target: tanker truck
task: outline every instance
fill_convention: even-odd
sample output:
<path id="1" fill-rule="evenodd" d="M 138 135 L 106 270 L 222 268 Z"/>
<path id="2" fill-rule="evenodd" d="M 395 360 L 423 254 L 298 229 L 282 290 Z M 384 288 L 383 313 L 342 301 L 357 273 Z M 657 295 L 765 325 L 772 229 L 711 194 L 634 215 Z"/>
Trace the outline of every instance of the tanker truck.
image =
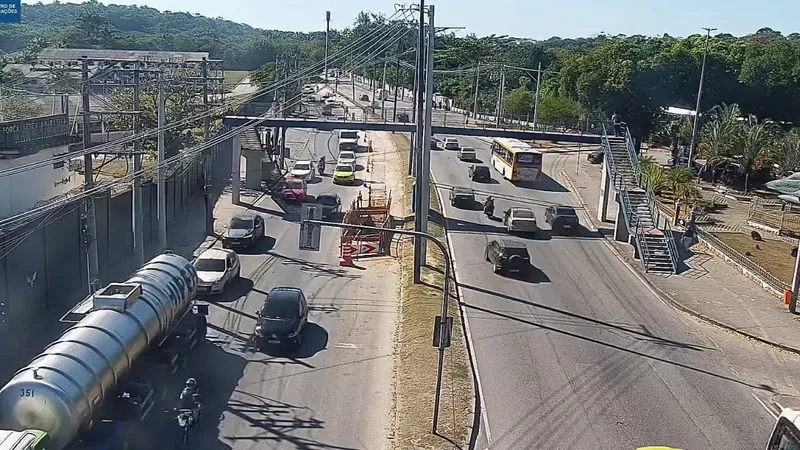
<path id="1" fill-rule="evenodd" d="M 61 318 L 63 322 L 74 324 L 27 365 L 18 371 L 0 391 L 0 434 L 12 449 L 61 450 L 67 448 L 82 448 L 82 442 L 97 439 L 93 435 L 106 424 L 121 424 L 142 420 L 154 406 L 156 389 L 153 374 L 174 373 L 182 366 L 190 351 L 206 339 L 208 305 L 194 301 L 198 281 L 197 274 L 191 262 L 169 251 L 154 258 L 134 273 L 124 283 L 112 283 L 79 303 Z"/>

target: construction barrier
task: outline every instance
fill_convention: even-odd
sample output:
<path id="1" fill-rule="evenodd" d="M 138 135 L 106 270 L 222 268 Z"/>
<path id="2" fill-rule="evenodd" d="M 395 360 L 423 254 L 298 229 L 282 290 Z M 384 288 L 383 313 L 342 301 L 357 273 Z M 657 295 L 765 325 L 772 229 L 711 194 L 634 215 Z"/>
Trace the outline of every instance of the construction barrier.
<path id="1" fill-rule="evenodd" d="M 343 218 L 343 223 L 348 224 L 385 228 L 387 231 L 369 231 L 350 229 L 342 229 L 340 247 L 340 265 L 352 265 L 352 257 L 388 255 L 390 253 L 391 227 L 391 218 L 389 211 L 391 204 L 391 193 L 387 195 L 385 189 L 381 187 L 369 187 L 366 201 L 360 191 L 357 199 L 352 204 L 350 210 L 346 212 Z"/>

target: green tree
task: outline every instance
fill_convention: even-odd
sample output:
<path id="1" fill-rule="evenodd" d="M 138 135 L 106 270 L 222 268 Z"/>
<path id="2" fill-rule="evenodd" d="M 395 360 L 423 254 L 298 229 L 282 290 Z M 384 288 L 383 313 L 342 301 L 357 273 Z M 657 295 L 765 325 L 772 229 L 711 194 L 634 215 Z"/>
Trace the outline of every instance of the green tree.
<path id="1" fill-rule="evenodd" d="M 9 95 L 5 95 L 0 101 L 0 121 L 7 121 L 30 118 L 40 116 L 44 114 L 44 107 L 39 103 L 35 102 L 23 95 L 16 93 Z"/>
<path id="2" fill-rule="evenodd" d="M 772 152 L 774 160 L 778 165 L 782 173 L 792 172 L 800 170 L 800 129 L 794 128 L 774 142 Z"/>
<path id="3" fill-rule="evenodd" d="M 535 93 L 523 87 L 519 87 L 510 91 L 503 100 L 504 115 L 520 116 L 532 113 L 533 111 L 535 100 Z"/>
<path id="4" fill-rule="evenodd" d="M 264 86 L 268 85 L 272 83 L 276 80 L 276 68 L 274 62 L 269 62 L 264 64 L 255 71 L 250 74 L 250 78 L 251 82 L 255 82 L 260 86 Z"/>
<path id="5" fill-rule="evenodd" d="M 75 74 L 68 69 L 59 67 L 55 67 L 50 69 L 45 79 L 45 83 L 48 89 L 52 93 L 75 93 L 80 91 L 81 81 Z"/>
<path id="6" fill-rule="evenodd" d="M 749 178 L 758 159 L 766 149 L 770 148 L 777 134 L 777 128 L 771 123 L 759 122 L 755 116 L 751 115 L 744 121 L 738 132 L 734 134 L 734 138 L 733 146 L 736 152 L 739 156 L 739 161 L 742 166 L 745 173 L 745 192 L 747 192 L 749 187 Z"/>

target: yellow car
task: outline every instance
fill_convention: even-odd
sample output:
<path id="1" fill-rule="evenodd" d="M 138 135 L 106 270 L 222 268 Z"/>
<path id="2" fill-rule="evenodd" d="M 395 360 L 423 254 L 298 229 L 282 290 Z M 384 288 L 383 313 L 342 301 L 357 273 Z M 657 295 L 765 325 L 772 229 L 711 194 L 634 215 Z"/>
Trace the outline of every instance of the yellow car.
<path id="1" fill-rule="evenodd" d="M 355 173 L 355 169 L 352 165 L 346 164 L 337 164 L 334 170 L 333 177 L 333 182 L 336 184 L 352 184 L 356 181 Z"/>

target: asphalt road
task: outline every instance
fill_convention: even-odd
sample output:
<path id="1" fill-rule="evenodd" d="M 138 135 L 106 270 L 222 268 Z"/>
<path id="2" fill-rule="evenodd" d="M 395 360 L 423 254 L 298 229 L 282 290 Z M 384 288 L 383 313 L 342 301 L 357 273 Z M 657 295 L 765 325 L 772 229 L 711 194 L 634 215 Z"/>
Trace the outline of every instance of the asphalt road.
<path id="1" fill-rule="evenodd" d="M 468 163 L 458 162 L 454 151 L 439 150 L 432 153 L 432 169 L 442 195 L 461 293 L 479 373 L 484 409 L 481 442 L 493 449 L 571 449 L 588 448 L 631 449 L 647 445 L 668 445 L 686 449 L 755 449 L 764 447 L 774 421 L 752 395 L 792 389 L 788 376 L 798 370 L 797 358 L 748 342 L 689 318 L 658 300 L 611 251 L 605 243 L 587 230 L 581 237 L 551 237 L 548 231 L 526 242 L 538 273 L 524 281 L 494 275 L 484 257 L 485 242 L 505 234 L 500 223 L 487 219 L 477 204 L 474 210 L 459 210 L 446 203 L 449 186 L 472 186 L 481 202 L 489 193 L 495 197 L 498 214 L 513 205 L 532 208 L 544 229 L 544 208 L 551 203 L 574 204 L 575 200 L 565 188 L 548 176 L 534 189 L 517 188 L 492 171 L 495 181 L 490 184 L 471 183 L 467 176 Z M 480 159 L 488 165 L 490 152 L 486 140 L 458 137 L 462 146 L 476 147 Z M 552 175 L 565 162 L 566 155 L 545 155 L 545 173 Z"/>
<path id="2" fill-rule="evenodd" d="M 396 279 L 385 262 L 363 260 L 359 263 L 366 271 L 338 267 L 338 247 L 339 229 L 323 227 L 320 252 L 298 251 L 298 213 L 291 208 L 284 210 L 270 198 L 265 198 L 252 209 L 264 215 L 268 238 L 255 249 L 240 255 L 242 280 L 211 306 L 209 343 L 198 355 L 194 364 L 195 376 L 205 391 L 205 417 L 191 445 L 192 449 L 385 449 L 390 406 L 390 385 L 392 377 L 392 336 L 396 315 Z M 251 337 L 255 324 L 255 313 L 263 303 L 266 293 L 275 286 L 297 286 L 303 289 L 311 305 L 309 324 L 300 350 L 282 354 L 267 354 L 253 347 Z M 334 186 L 330 177 L 337 141 L 330 134 L 289 130 L 287 138 L 293 157 L 316 160 L 325 153 L 330 164 L 325 177 L 317 177 L 309 186 L 310 196 L 325 192 L 339 193 L 345 210 L 357 196 L 358 186 Z M 153 436 L 150 448 L 163 448 L 165 437 Z"/>

